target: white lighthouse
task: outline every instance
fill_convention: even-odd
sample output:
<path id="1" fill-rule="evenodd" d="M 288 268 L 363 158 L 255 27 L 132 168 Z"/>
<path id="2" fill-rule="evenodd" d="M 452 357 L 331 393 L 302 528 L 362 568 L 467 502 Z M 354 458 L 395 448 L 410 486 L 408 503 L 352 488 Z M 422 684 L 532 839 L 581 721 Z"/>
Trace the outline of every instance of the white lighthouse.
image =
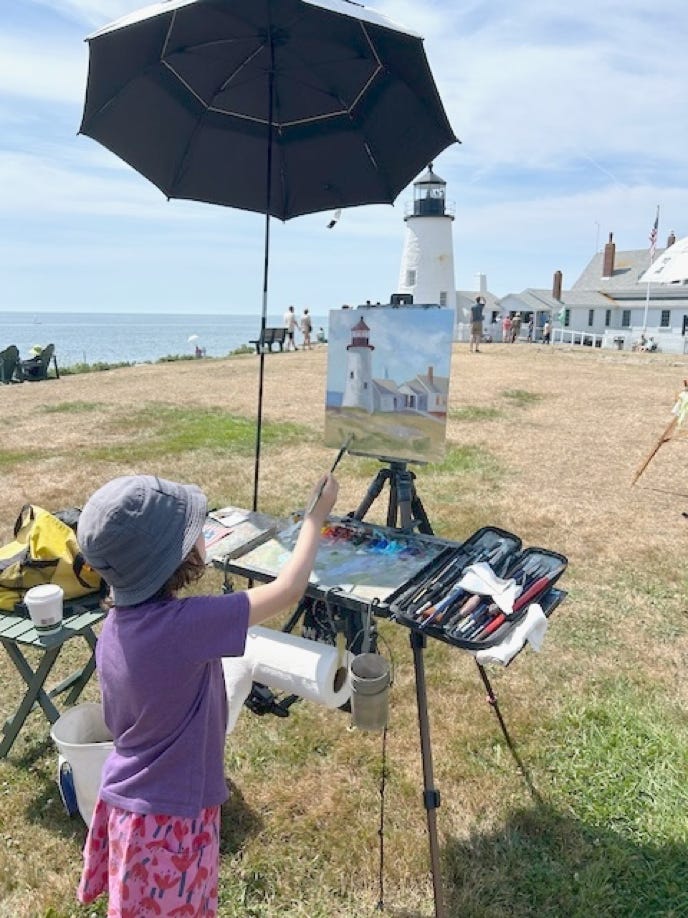
<path id="1" fill-rule="evenodd" d="M 437 304 L 454 308 L 456 300 L 452 232 L 453 214 L 448 211 L 446 199 L 446 182 L 433 172 L 432 162 L 426 172 L 415 181 L 413 187 L 414 198 L 412 208 L 405 215 L 406 233 L 398 285 L 399 293 L 412 295 L 415 304 Z"/>
<path id="2" fill-rule="evenodd" d="M 372 362 L 372 352 L 374 348 L 369 342 L 370 329 L 362 318 L 351 329 L 351 342 L 347 347 L 346 378 L 342 406 L 350 408 L 359 408 L 372 413 L 374 408 L 373 397 Z"/>

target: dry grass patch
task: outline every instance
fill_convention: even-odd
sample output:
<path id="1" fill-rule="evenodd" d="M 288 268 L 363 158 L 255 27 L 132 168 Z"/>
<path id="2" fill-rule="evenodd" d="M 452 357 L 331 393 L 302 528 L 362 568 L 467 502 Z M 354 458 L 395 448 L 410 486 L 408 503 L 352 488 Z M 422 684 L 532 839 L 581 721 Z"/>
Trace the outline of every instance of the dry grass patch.
<path id="1" fill-rule="evenodd" d="M 685 438 L 664 445 L 636 488 L 629 487 L 634 471 L 669 421 L 671 405 L 687 371 L 683 358 L 581 349 L 490 345 L 474 360 L 463 346 L 455 346 L 448 424 L 448 453 L 444 462 L 414 467 L 417 490 L 437 534 L 461 540 L 482 525 L 496 525 L 570 557 L 563 585 L 570 597 L 554 615 L 542 654 L 527 653 L 492 677 L 505 718 L 542 801 L 533 800 L 503 741 L 469 655 L 431 641 L 425 654 L 436 778 L 443 799 L 438 815 L 449 914 L 485 918 L 538 915 L 673 916 L 687 913 L 685 782 L 678 778 L 688 750 L 685 723 L 688 640 L 685 561 Z M 81 505 L 93 490 L 113 475 L 142 470 L 202 485 L 212 504 L 250 505 L 253 486 L 252 426 L 257 404 L 257 358 L 247 355 L 229 359 L 127 368 L 0 390 L 6 424 L 0 454 L 0 527 L 7 535 L 22 504 L 29 501 L 51 508 Z M 356 918 L 376 912 L 381 739 L 351 733 L 346 715 L 303 704 L 287 720 L 243 714 L 227 748 L 227 770 L 237 790 L 224 814 L 220 914 L 225 918 Z M 105 911 L 73 906 L 84 829 L 65 817 L 54 786 L 55 758 L 44 719 L 33 714 L 8 760 L 0 762 L 0 915 L 63 918 Z M 407 630 L 386 621 L 380 625 L 397 664 L 389 736 L 385 826 L 386 906 L 397 918 L 422 918 L 432 913 L 413 671 Z M 326 349 L 267 357 L 264 399 L 266 431 L 260 463 L 260 507 L 279 516 L 303 504 L 313 481 L 333 458 L 321 441 L 326 372 Z M 380 465 L 373 459 L 346 456 L 338 470 L 341 515 L 357 508 Z M 14 669 L 3 657 L 0 661 L 0 715 L 13 710 L 20 689 Z M 373 522 L 386 520 L 387 494 L 384 490 L 367 515 Z M 62 664 L 67 672 L 81 657 L 75 641 Z M 205 585 L 218 590 L 221 577 L 211 572 Z M 99 697 L 91 682 L 85 697 Z"/>

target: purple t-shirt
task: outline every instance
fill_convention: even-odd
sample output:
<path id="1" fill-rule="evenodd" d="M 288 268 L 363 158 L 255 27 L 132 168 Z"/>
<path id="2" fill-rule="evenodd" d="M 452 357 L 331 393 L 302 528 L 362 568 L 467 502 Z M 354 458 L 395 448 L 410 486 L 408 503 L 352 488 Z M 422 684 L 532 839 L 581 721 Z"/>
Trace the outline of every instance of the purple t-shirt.
<path id="1" fill-rule="evenodd" d="M 95 651 L 105 721 L 115 740 L 115 749 L 107 759 L 102 772 L 101 796 L 106 802 L 132 812 L 195 817 L 202 808 L 221 804 L 228 796 L 223 767 L 227 704 L 221 656 L 243 656 L 249 615 L 248 595 L 244 592 L 213 596 L 202 596 L 147 603 L 141 606 L 113 608 L 107 616 Z"/>

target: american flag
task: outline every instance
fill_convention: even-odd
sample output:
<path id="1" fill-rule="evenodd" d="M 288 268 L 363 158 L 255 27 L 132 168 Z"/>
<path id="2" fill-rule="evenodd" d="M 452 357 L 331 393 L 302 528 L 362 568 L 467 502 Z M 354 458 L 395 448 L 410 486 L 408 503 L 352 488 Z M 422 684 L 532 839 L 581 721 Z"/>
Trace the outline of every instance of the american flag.
<path id="1" fill-rule="evenodd" d="M 658 231 L 659 210 L 659 206 L 658 206 L 655 220 L 649 235 L 650 247 L 650 258 L 653 262 L 655 254 Z"/>

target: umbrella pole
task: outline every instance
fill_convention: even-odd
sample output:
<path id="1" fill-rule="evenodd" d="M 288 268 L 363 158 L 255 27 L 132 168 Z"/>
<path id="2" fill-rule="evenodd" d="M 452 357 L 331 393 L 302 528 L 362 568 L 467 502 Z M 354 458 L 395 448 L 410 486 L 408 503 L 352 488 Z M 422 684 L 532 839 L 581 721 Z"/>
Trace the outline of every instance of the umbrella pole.
<path id="1" fill-rule="evenodd" d="M 270 70 L 268 78 L 268 135 L 266 169 L 266 198 L 265 219 L 263 284 L 261 322 L 261 333 L 258 340 L 263 340 L 263 334 L 266 328 L 267 314 L 269 266 L 270 231 L 271 179 L 272 173 L 274 69 L 274 47 L 271 30 L 269 30 L 270 62 Z M 258 510 L 258 501 L 262 424 L 265 356 L 264 347 L 259 347 L 259 380 L 257 414 L 254 472 L 254 482 L 252 508 L 254 512 Z"/>
<path id="2" fill-rule="evenodd" d="M 264 375 L 265 359 L 265 348 L 260 346 L 259 359 L 259 380 L 257 414 L 254 471 L 254 482 L 252 508 L 254 512 L 258 510 L 258 498 L 263 408 Z M 259 340 L 263 340 L 264 333 L 266 326 L 268 290 L 269 246 L 270 215 L 266 212 L 265 227 L 264 260 L 264 273 L 261 320 L 261 329 Z"/>

